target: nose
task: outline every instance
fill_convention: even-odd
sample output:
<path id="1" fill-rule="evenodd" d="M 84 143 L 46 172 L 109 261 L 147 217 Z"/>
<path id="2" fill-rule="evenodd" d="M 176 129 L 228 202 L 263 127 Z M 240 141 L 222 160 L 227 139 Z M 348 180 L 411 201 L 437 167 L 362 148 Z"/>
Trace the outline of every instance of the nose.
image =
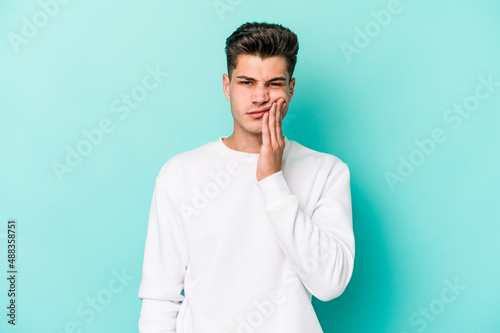
<path id="1" fill-rule="evenodd" d="M 269 88 L 263 85 L 256 85 L 252 95 L 252 102 L 258 105 L 266 104 L 269 100 Z"/>

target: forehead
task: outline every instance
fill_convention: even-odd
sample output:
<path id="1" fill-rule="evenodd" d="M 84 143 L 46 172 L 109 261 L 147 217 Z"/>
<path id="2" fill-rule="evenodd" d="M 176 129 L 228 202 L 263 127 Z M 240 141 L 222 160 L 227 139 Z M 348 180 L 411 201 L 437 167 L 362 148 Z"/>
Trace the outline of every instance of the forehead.
<path id="1" fill-rule="evenodd" d="M 237 56 L 236 67 L 233 71 L 233 77 L 240 75 L 244 75 L 259 80 L 267 80 L 275 77 L 282 76 L 289 79 L 287 69 L 286 59 L 281 56 L 274 56 L 263 59 L 256 55 L 247 55 L 246 54 Z"/>

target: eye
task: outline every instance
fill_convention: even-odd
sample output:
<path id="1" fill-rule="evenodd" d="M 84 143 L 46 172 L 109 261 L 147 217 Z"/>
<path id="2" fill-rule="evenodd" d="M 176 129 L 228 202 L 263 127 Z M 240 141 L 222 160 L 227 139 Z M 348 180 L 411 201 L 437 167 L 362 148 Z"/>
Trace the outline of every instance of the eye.
<path id="1" fill-rule="evenodd" d="M 272 83 L 269 85 L 278 86 L 279 87 L 283 85 L 280 83 Z"/>
<path id="2" fill-rule="evenodd" d="M 240 83 L 244 85 L 247 85 L 251 83 L 250 81 L 241 81 Z"/>

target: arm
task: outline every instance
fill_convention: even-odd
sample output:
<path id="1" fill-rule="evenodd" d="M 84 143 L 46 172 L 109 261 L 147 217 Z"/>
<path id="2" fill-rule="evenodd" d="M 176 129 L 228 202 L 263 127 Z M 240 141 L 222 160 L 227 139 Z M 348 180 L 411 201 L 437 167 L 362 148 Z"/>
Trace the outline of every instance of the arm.
<path id="1" fill-rule="evenodd" d="M 139 321 L 139 333 L 176 333 L 176 318 L 184 297 L 180 293 L 183 288 L 185 273 L 188 261 L 185 236 L 179 206 L 179 182 L 176 169 L 170 159 L 162 169 L 157 177 L 150 210 L 144 256 L 142 278 L 138 295 L 142 300 L 142 304 Z"/>
<path id="2" fill-rule="evenodd" d="M 298 198 L 291 193 L 281 170 L 257 182 L 266 203 L 265 210 L 275 230 L 279 244 L 304 285 L 315 297 L 323 301 L 328 301 L 342 294 L 351 278 L 353 270 L 355 246 L 352 224 L 352 215 L 350 185 L 350 174 L 346 164 L 338 161 L 334 165 L 329 175 L 310 220 L 299 207 Z"/>

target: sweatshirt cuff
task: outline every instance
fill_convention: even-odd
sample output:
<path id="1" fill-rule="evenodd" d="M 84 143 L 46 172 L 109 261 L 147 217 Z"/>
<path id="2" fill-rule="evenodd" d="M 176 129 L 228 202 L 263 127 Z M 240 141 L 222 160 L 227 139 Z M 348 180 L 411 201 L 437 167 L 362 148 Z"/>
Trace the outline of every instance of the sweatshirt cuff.
<path id="1" fill-rule="evenodd" d="M 263 195 L 265 201 L 265 205 L 268 206 L 281 201 L 292 194 L 289 188 L 283 175 L 282 170 L 276 173 L 261 180 L 257 182 L 257 184 L 261 191 Z"/>

